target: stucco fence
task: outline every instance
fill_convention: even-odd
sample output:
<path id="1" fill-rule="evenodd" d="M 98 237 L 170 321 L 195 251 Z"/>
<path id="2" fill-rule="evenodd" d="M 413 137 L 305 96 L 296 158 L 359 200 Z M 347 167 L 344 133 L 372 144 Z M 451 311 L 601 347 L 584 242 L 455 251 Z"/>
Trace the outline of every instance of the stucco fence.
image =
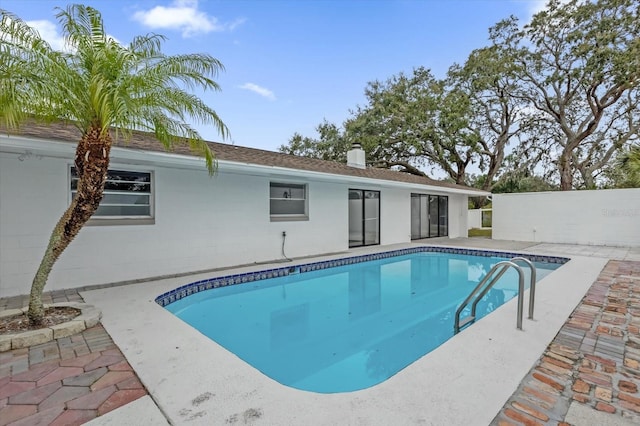
<path id="1" fill-rule="evenodd" d="M 492 216 L 492 209 L 469 209 L 468 212 L 468 220 L 467 225 L 468 229 L 476 228 L 480 228 L 491 227 Z"/>
<path id="2" fill-rule="evenodd" d="M 628 189 L 549 192 L 505 194 L 496 194 L 492 195 L 493 219 L 493 239 L 573 244 L 636 247 L 640 247 L 640 188 Z"/>

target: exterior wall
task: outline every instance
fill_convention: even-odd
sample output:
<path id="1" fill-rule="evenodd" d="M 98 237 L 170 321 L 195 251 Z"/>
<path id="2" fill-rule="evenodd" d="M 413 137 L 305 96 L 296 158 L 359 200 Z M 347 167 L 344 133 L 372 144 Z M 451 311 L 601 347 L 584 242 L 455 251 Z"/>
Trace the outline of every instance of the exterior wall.
<path id="1" fill-rule="evenodd" d="M 0 296 L 4 297 L 22 293 L 28 293 L 29 286 L 37 268 L 50 234 L 57 220 L 63 212 L 68 195 L 65 190 L 68 186 L 60 186 L 55 183 L 67 180 L 67 169 L 65 161 L 57 159 L 45 159 L 39 156 L 32 156 L 0 153 Z"/>
<path id="2" fill-rule="evenodd" d="M 468 195 L 454 194 L 430 190 L 408 190 L 406 191 L 399 191 L 398 196 L 402 193 L 402 198 L 399 198 L 393 206 L 397 209 L 396 218 L 401 217 L 407 217 L 406 226 L 404 223 L 401 228 L 396 229 L 397 235 L 406 235 L 406 241 L 411 240 L 411 193 L 434 195 L 443 195 L 448 197 L 448 233 L 449 238 L 467 237 L 467 217 Z"/>
<path id="3" fill-rule="evenodd" d="M 468 210 L 468 229 L 477 228 L 481 228 L 482 226 L 482 210 L 480 209 L 471 209 L 473 210 Z"/>
<path id="4" fill-rule="evenodd" d="M 381 193 L 381 244 L 391 244 L 411 241 L 410 230 L 411 223 L 410 200 L 411 191 L 403 190 L 399 190 L 383 189 Z"/>
<path id="5" fill-rule="evenodd" d="M 154 213 L 155 223 L 135 225 L 86 225 L 53 267 L 46 291 L 124 281 L 282 259 L 282 231 L 286 232 L 285 253 L 288 258 L 345 251 L 348 247 L 348 188 L 371 189 L 381 191 L 381 245 L 410 242 L 410 193 L 415 192 L 439 193 L 431 190 L 411 189 L 399 184 L 348 182 L 332 177 L 293 176 L 283 169 L 248 173 L 222 167 L 212 179 L 203 168 L 141 160 L 137 157 L 119 157 L 112 152 L 112 167 L 153 172 Z M 21 154 L 0 150 L 0 297 L 27 293 L 54 226 L 70 202 L 69 177 L 73 144 L 48 155 L 24 150 Z M 269 181 L 302 183 L 308 185 L 309 220 L 301 221 L 271 222 L 269 214 Z M 440 193 L 449 196 L 449 237 L 466 236 L 467 195 Z"/>
<path id="6" fill-rule="evenodd" d="M 458 238 L 462 237 L 466 238 L 468 234 L 467 229 L 468 231 L 468 196 L 456 194 L 455 195 L 445 194 L 449 196 L 449 238 Z"/>
<path id="7" fill-rule="evenodd" d="M 483 213 L 487 212 L 491 216 L 492 210 L 491 208 L 485 209 L 474 209 L 468 210 L 468 229 L 477 228 L 485 228 L 483 221 Z M 487 220 L 491 223 L 491 217 Z M 489 227 L 493 226 L 489 222 Z"/>
<path id="8" fill-rule="evenodd" d="M 85 226 L 63 254 L 52 270 L 46 289 L 52 290 L 194 271 L 282 258 L 282 232 L 286 230 L 285 254 L 290 257 L 342 251 L 347 249 L 347 185 L 323 182 L 308 182 L 310 220 L 291 222 L 271 222 L 269 215 L 269 178 L 221 172 L 211 179 L 203 170 L 174 169 L 163 167 L 138 167 L 142 170 L 153 170 L 155 183 L 155 225 L 121 225 Z M 27 293 L 53 228 L 69 202 L 68 160 L 53 158 L 30 158 L 20 162 L 15 154 L 0 153 L 0 297 Z"/>
<path id="9" fill-rule="evenodd" d="M 617 189 L 613 190 L 575 191 L 511 194 L 493 194 L 493 238 L 497 239 L 557 243 L 616 246 L 640 246 L 640 189 Z"/>

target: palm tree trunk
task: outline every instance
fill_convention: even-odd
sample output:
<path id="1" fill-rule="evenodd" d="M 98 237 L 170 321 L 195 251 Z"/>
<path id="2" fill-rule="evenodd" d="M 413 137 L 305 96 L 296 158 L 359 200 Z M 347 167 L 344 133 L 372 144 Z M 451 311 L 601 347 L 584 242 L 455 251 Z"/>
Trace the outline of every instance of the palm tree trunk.
<path id="1" fill-rule="evenodd" d="M 102 133 L 99 126 L 93 125 L 83 136 L 76 150 L 75 164 L 79 179 L 76 196 L 56 225 L 52 233 L 45 253 L 32 283 L 30 295 L 28 316 L 31 324 L 40 324 L 44 316 L 44 310 L 42 302 L 42 294 L 52 267 L 62 253 L 97 209 L 102 198 L 108 170 L 110 149 L 112 141 L 108 132 Z"/>

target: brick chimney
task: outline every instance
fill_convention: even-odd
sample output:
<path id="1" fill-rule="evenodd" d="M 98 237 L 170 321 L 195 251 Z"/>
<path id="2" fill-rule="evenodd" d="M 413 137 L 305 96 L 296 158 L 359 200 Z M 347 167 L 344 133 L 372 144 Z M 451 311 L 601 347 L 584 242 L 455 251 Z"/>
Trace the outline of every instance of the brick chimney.
<path id="1" fill-rule="evenodd" d="M 365 151 L 361 147 L 360 143 L 353 143 L 351 149 L 347 153 L 347 165 L 356 168 L 365 169 L 366 167 Z"/>

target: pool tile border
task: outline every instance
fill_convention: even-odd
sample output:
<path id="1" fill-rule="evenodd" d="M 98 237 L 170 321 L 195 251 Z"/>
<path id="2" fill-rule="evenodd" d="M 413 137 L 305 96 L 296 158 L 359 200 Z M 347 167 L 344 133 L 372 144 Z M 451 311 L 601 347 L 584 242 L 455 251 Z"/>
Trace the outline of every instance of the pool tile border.
<path id="1" fill-rule="evenodd" d="M 429 246 L 419 246 L 410 248 L 348 257 L 323 261 L 299 264 L 253 272 L 209 278 L 184 285 L 156 297 L 155 302 L 164 307 L 183 298 L 199 292 L 217 288 L 274 278 L 326 269 L 341 266 L 351 265 L 368 261 L 377 260 L 417 253 L 441 253 L 471 255 L 487 257 L 525 257 L 534 262 L 544 262 L 562 264 L 569 262 L 569 258 L 557 256 L 549 256 L 501 251 Z"/>

